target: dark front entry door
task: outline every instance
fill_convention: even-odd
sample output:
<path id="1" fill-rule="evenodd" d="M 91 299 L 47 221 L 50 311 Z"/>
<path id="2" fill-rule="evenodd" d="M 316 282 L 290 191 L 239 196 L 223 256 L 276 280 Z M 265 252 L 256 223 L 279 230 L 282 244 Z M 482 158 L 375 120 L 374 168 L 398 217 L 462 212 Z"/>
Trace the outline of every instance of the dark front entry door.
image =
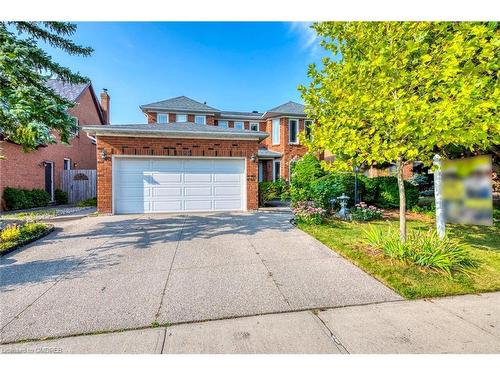
<path id="1" fill-rule="evenodd" d="M 51 197 L 52 200 L 53 198 L 53 163 L 47 162 L 45 164 L 45 190 Z"/>

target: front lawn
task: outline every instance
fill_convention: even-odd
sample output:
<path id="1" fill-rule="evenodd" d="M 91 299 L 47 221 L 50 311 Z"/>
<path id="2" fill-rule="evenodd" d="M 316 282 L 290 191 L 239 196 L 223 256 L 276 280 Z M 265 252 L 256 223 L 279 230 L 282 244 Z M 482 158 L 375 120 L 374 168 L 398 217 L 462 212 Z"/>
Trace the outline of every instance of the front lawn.
<path id="1" fill-rule="evenodd" d="M 423 270 L 414 265 L 407 264 L 387 257 L 381 252 L 372 250 L 364 241 L 364 230 L 370 225 L 386 228 L 391 225 L 398 229 L 399 223 L 395 217 L 388 220 L 379 220 L 371 223 L 361 222 L 345 222 L 333 220 L 321 225 L 299 224 L 299 228 L 313 236 L 326 245 L 335 250 L 361 268 L 403 296 L 410 299 L 472 293 L 487 292 L 500 290 L 500 225 L 498 220 L 494 227 L 459 225 L 447 225 L 448 235 L 463 242 L 469 250 L 478 267 L 473 270 L 474 274 L 455 274 L 451 280 L 447 275 L 435 272 Z M 411 214 L 408 223 L 409 228 L 420 231 L 425 232 L 434 227 L 433 219 L 424 215 Z"/>

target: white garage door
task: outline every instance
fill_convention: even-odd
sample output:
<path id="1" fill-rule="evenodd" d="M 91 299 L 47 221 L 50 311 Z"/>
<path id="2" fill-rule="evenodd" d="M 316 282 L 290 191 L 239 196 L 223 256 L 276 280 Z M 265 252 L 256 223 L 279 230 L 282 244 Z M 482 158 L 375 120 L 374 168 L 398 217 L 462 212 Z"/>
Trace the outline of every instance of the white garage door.
<path id="1" fill-rule="evenodd" d="M 245 161 L 240 159 L 152 158 L 120 158 L 114 158 L 113 175 L 115 213 L 181 212 L 186 211 L 217 211 L 244 210 L 246 206 L 244 190 L 245 186 Z"/>

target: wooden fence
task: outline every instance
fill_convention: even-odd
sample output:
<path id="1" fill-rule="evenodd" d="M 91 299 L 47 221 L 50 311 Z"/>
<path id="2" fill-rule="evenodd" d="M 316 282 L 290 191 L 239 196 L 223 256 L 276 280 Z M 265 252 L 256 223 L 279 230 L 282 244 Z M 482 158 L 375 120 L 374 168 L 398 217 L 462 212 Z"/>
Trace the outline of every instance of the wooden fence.
<path id="1" fill-rule="evenodd" d="M 61 184 L 62 190 L 68 193 L 68 197 L 69 203 L 75 203 L 79 201 L 96 197 L 96 170 L 92 169 L 80 169 L 78 170 L 63 170 L 62 173 Z"/>

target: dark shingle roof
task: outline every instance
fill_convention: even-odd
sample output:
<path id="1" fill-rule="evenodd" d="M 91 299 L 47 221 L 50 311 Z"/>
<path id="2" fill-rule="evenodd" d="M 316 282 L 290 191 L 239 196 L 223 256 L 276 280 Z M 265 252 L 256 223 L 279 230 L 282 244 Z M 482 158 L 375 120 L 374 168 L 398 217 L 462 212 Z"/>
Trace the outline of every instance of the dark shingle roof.
<path id="1" fill-rule="evenodd" d="M 157 109 L 164 110 L 181 111 L 185 112 L 188 111 L 206 113 L 220 112 L 219 110 L 194 100 L 185 96 L 181 96 L 173 98 L 140 106 L 141 109 Z"/>
<path id="2" fill-rule="evenodd" d="M 304 109 L 304 105 L 291 101 L 287 102 L 265 112 L 270 113 L 291 114 L 301 115 L 305 115 Z"/>
<path id="3" fill-rule="evenodd" d="M 75 101 L 79 96 L 90 84 L 90 83 L 79 84 L 75 84 L 64 82 L 60 80 L 54 79 L 50 79 L 46 81 L 46 85 L 62 97 L 70 101 Z"/>
<path id="4" fill-rule="evenodd" d="M 257 112 L 248 112 L 228 111 L 224 111 L 220 113 L 222 118 L 228 117 L 226 118 L 240 118 L 245 119 L 243 118 L 259 119 L 262 117 L 263 113 Z"/>
<path id="5" fill-rule="evenodd" d="M 205 125 L 188 122 L 181 123 L 175 123 L 159 124 L 155 123 L 149 124 L 132 124 L 97 126 L 92 126 L 84 127 L 83 129 L 94 134 L 106 134 L 111 135 L 128 134 L 136 136 L 139 135 L 149 136 L 153 135 L 158 136 L 167 136 L 179 138 L 202 137 L 208 137 L 216 139 L 233 138 L 246 138 L 262 140 L 269 135 L 264 132 L 231 128 L 224 128 L 212 125 Z"/>

